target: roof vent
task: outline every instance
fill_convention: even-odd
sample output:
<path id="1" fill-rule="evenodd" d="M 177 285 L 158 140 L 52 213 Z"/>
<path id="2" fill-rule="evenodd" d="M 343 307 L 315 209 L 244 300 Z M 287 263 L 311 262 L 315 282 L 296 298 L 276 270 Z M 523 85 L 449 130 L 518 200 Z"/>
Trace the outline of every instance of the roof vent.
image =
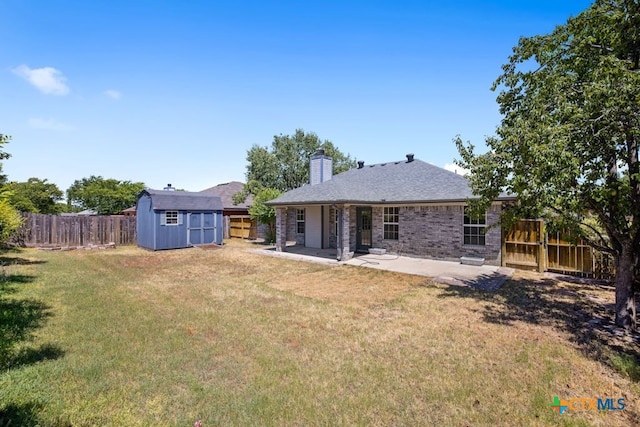
<path id="1" fill-rule="evenodd" d="M 407 161 L 407 163 L 413 162 L 414 160 L 414 154 L 412 153 L 406 155 Z"/>
<path id="2" fill-rule="evenodd" d="M 165 189 L 163 190 L 168 191 L 175 191 L 175 189 L 170 183 L 166 185 L 168 186 L 163 188 Z"/>
<path id="3" fill-rule="evenodd" d="M 358 166 L 358 169 L 362 169 L 364 167 L 364 163 L 366 162 L 363 161 L 359 161 L 357 162 Z"/>
<path id="4" fill-rule="evenodd" d="M 316 155 L 325 155 L 325 150 L 323 149 L 317 149 L 315 153 L 313 154 Z"/>

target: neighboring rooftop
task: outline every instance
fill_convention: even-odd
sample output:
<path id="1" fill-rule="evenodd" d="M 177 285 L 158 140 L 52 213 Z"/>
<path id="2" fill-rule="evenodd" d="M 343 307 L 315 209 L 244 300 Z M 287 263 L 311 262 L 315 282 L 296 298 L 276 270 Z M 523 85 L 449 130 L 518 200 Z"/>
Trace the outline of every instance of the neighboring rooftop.
<path id="1" fill-rule="evenodd" d="M 414 158 L 413 155 L 408 155 L 406 160 L 369 165 L 359 162 L 358 167 L 333 176 L 330 180 L 314 185 L 307 185 L 294 189 L 267 203 L 268 205 L 347 203 L 412 203 L 465 201 L 473 195 L 466 178 L 455 173 Z M 507 195 L 501 195 L 501 199 L 513 199 Z"/>
<path id="2" fill-rule="evenodd" d="M 205 193 L 219 196 L 225 209 L 248 209 L 253 200 L 251 195 L 249 195 L 245 202 L 234 206 L 233 199 L 233 195 L 243 190 L 245 185 L 244 183 L 236 181 L 225 183 L 214 186 L 201 191 L 200 193 Z"/>

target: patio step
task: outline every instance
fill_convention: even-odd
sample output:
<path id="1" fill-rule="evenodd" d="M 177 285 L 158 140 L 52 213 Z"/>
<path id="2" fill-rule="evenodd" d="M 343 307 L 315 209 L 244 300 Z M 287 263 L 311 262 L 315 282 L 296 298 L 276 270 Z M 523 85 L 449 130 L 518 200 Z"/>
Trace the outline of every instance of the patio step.
<path id="1" fill-rule="evenodd" d="M 460 257 L 460 263 L 465 265 L 482 266 L 484 263 L 485 259 L 483 258 L 468 257 L 462 256 L 464 257 Z"/>
<path id="2" fill-rule="evenodd" d="M 386 249 L 384 248 L 369 248 L 369 250 L 368 250 L 370 254 L 378 255 L 382 255 L 386 253 Z"/>

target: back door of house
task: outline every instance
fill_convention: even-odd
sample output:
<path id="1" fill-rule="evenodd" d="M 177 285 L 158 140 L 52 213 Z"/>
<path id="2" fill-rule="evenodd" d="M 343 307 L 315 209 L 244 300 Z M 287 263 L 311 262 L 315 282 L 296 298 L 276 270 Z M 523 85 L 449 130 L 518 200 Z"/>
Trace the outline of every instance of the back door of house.
<path id="1" fill-rule="evenodd" d="M 356 251 L 368 251 L 372 244 L 372 211 L 371 207 L 358 207 L 356 210 L 357 223 L 356 238 Z"/>
<path id="2" fill-rule="evenodd" d="M 198 245 L 214 243 L 216 239 L 215 214 L 208 212 L 203 213 L 189 213 L 187 225 L 188 241 L 188 245 Z"/>

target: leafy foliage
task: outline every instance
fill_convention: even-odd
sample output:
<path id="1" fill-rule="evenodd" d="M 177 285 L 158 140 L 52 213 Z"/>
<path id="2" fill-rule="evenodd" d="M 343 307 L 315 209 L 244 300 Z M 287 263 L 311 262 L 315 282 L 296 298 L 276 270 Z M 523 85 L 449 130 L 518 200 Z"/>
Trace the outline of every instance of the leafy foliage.
<path id="1" fill-rule="evenodd" d="M 67 191 L 67 200 L 69 204 L 75 205 L 83 209 L 93 209 L 99 214 L 118 214 L 123 210 L 130 207 L 136 203 L 138 194 L 144 189 L 144 184 L 140 182 L 121 181 L 114 179 L 105 179 L 100 176 L 93 176 L 75 181 Z"/>
<path id="2" fill-rule="evenodd" d="M 0 245 L 6 244 L 9 240 L 19 229 L 23 221 L 19 211 L 14 208 L 9 201 L 8 198 L 10 194 L 5 187 L 0 190 Z M 11 137 L 0 133 L 0 161 L 10 157 L 10 154 L 1 150 L 2 146 L 10 141 Z M 6 175 L 2 174 L 2 165 L 0 162 L 0 186 L 4 186 L 7 180 Z"/>
<path id="3" fill-rule="evenodd" d="M 13 235 L 19 230 L 22 225 L 23 221 L 22 217 L 18 211 L 2 196 L 0 199 L 0 245 L 6 244 Z"/>
<path id="4" fill-rule="evenodd" d="M 276 212 L 275 208 L 265 205 L 264 203 L 280 196 L 282 192 L 278 190 L 270 188 L 265 188 L 255 195 L 253 202 L 249 209 L 249 213 L 252 218 L 263 224 L 267 224 L 269 228 L 266 238 L 267 242 L 275 242 L 275 226 Z"/>
<path id="5" fill-rule="evenodd" d="M 635 327 L 635 308 L 632 283 L 640 280 L 640 166 L 638 159 L 638 146 L 640 139 L 640 5 L 637 0 L 605 1 L 598 0 L 586 10 L 557 28 L 551 34 L 521 38 L 507 64 L 502 67 L 504 72 L 494 83 L 493 90 L 500 90 L 498 101 L 503 118 L 496 135 L 485 140 L 489 152 L 477 155 L 472 144 L 464 144 L 459 137 L 455 140 L 462 159 L 458 164 L 471 170 L 470 181 L 475 193 L 482 198 L 475 204 L 484 208 L 503 191 L 518 195 L 519 204 L 508 213 L 514 217 L 543 217 L 556 226 L 567 229 L 588 239 L 592 245 L 612 253 L 616 258 L 616 322 L 627 329 Z M 588 224 L 591 214 L 597 221 L 598 227 Z"/>
<path id="6" fill-rule="evenodd" d="M 0 133 L 0 160 L 3 160 L 8 158 L 12 156 L 11 155 L 1 149 L 3 145 L 4 145 L 10 142 L 11 138 L 11 136 L 5 135 Z M 4 174 L 2 174 L 2 165 L 0 162 L 0 185 L 5 184 L 7 181 L 7 176 Z"/>
<path id="7" fill-rule="evenodd" d="M 233 200 L 236 204 L 244 202 L 249 194 L 255 195 L 249 211 L 250 215 L 260 223 L 267 224 L 269 228 L 267 237 L 267 241 L 275 241 L 275 224 L 276 212 L 274 208 L 264 205 L 264 203 L 277 197 L 284 192 L 301 186 L 309 182 L 309 160 L 318 149 L 324 149 L 326 155 L 332 158 L 333 172 L 335 174 L 345 171 L 355 166 L 355 161 L 348 155 L 343 154 L 328 140 L 322 140 L 313 132 L 306 133 L 298 128 L 293 135 L 276 135 L 270 148 L 255 145 L 246 153 L 248 162 L 246 175 L 247 181 L 243 191 L 234 195 Z"/>
<path id="8" fill-rule="evenodd" d="M 324 149 L 326 155 L 333 159 L 333 173 L 336 174 L 355 167 L 355 162 L 348 154 L 344 154 L 340 151 L 328 140 L 321 140 L 318 135 L 312 132 L 305 133 L 302 129 L 297 129 L 293 135 L 275 135 L 270 148 L 254 145 L 247 153 L 247 170 L 246 174 L 247 182 L 244 192 L 233 198 L 236 203 L 242 202 L 250 194 L 257 195 L 265 188 L 271 188 L 284 192 L 301 186 L 309 182 L 309 160 L 318 149 Z"/>
<path id="9" fill-rule="evenodd" d="M 47 182 L 47 179 L 42 180 L 38 178 L 30 178 L 25 182 L 10 182 L 4 187 L 7 192 L 9 202 L 18 210 L 24 212 L 30 212 L 46 214 L 57 214 L 61 212 L 61 206 L 58 202 L 63 199 L 63 193 L 55 184 Z"/>

